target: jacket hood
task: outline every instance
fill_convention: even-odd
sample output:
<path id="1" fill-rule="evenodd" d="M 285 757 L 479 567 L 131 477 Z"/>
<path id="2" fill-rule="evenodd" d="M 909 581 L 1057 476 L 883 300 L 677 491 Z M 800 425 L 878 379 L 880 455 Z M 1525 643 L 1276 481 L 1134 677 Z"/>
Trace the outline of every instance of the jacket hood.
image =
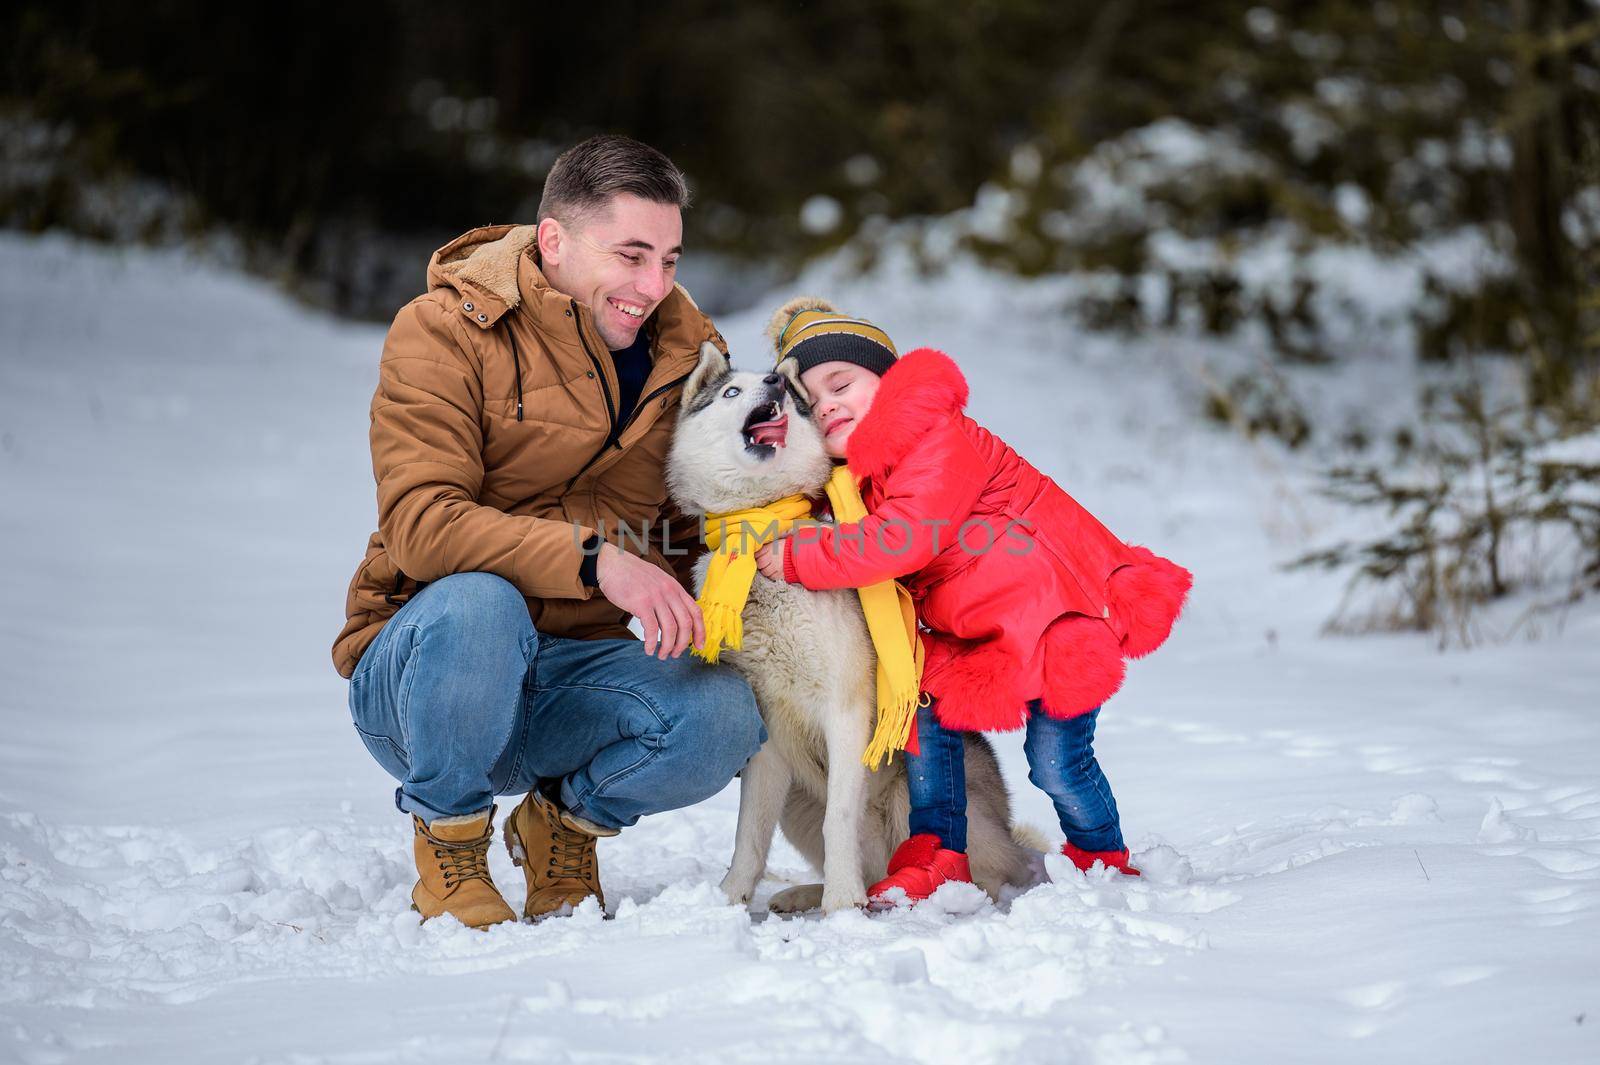
<path id="1" fill-rule="evenodd" d="M 956 363 L 941 351 L 921 347 L 902 356 L 885 372 L 871 406 L 852 433 L 846 447 L 848 465 L 858 478 L 880 476 L 903 458 L 931 430 L 964 410 L 969 394 L 967 382 Z"/>
<path id="2" fill-rule="evenodd" d="M 504 314 L 526 302 L 533 320 L 557 324 L 571 304 L 571 298 L 551 287 L 532 253 L 537 237 L 537 225 L 491 225 L 470 230 L 432 253 L 427 271 L 429 292 L 446 287 L 474 306 L 467 318 L 484 330 L 492 327 Z M 651 325 L 663 347 L 696 351 L 703 340 L 720 338 L 684 288 L 677 284 L 652 314 Z"/>
<path id="3" fill-rule="evenodd" d="M 428 291 L 449 287 L 465 297 L 480 301 L 495 317 L 520 304 L 522 295 L 519 284 L 519 259 L 533 246 L 537 236 L 537 225 L 496 225 L 476 228 L 465 233 L 435 251 L 429 261 L 427 272 Z"/>

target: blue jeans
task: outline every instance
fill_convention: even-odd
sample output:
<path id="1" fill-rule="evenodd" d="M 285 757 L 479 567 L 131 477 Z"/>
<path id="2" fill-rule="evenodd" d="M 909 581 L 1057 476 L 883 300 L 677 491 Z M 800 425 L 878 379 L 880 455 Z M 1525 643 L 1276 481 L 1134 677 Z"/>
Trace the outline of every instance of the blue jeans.
<path id="1" fill-rule="evenodd" d="M 920 755 L 906 755 L 908 787 L 910 799 L 909 831 L 913 835 L 930 833 L 938 837 L 945 848 L 964 852 L 966 848 L 967 826 L 964 758 L 964 742 L 961 733 L 943 728 L 937 721 L 932 703 L 919 706 L 917 713 L 917 733 Z"/>
<path id="2" fill-rule="evenodd" d="M 1029 779 L 1050 796 L 1066 840 L 1087 851 L 1116 851 L 1125 848 L 1114 796 L 1093 752 L 1093 737 L 1099 709 L 1064 721 L 1045 714 L 1039 700 L 1030 701 L 1024 750 L 1030 768 Z M 962 734 L 940 726 L 931 705 L 918 709 L 919 756 L 907 755 L 911 834 L 933 833 L 947 849 L 966 851 L 967 826 Z"/>
<path id="3" fill-rule="evenodd" d="M 428 583 L 386 623 L 357 666 L 350 683 L 349 703 L 355 728 L 371 755 L 399 783 L 396 807 L 430 821 L 436 817 L 482 812 L 501 794 L 521 794 L 540 786 L 558 789 L 562 805 L 599 825 L 616 828 L 632 825 L 643 815 L 692 805 L 722 790 L 767 737 L 749 685 L 727 666 L 710 666 L 686 654 L 658 661 L 635 639 L 579 640 L 536 633 L 521 594 L 506 580 L 487 573 L 463 573 Z"/>

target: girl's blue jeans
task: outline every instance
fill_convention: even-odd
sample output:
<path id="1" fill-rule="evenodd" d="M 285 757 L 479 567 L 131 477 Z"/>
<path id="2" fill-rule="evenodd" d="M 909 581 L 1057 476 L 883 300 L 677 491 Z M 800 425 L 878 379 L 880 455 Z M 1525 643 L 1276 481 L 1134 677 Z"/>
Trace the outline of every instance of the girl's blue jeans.
<path id="1" fill-rule="evenodd" d="M 1024 750 L 1030 769 L 1029 779 L 1050 796 L 1067 841 L 1087 851 L 1116 851 L 1124 848 L 1116 802 L 1092 749 L 1098 709 L 1070 719 L 1055 719 L 1044 712 L 1038 699 L 1029 703 Z M 910 834 L 933 833 L 947 849 L 965 852 L 967 831 L 963 734 L 939 725 L 932 704 L 918 708 L 917 724 L 920 755 L 906 755 L 910 798 Z"/>

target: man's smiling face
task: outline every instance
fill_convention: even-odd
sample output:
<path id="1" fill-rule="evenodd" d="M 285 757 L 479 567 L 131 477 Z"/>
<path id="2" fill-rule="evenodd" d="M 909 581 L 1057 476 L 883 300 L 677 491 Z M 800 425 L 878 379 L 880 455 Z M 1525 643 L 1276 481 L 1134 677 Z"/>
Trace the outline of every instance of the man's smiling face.
<path id="1" fill-rule="evenodd" d="M 624 192 L 613 196 L 606 207 L 574 220 L 569 226 L 549 217 L 539 224 L 539 245 L 543 272 L 552 287 L 589 307 L 602 340 L 614 351 L 632 345 L 640 327 L 673 288 L 678 260 L 682 252 L 682 213 L 676 205 L 653 202 Z"/>

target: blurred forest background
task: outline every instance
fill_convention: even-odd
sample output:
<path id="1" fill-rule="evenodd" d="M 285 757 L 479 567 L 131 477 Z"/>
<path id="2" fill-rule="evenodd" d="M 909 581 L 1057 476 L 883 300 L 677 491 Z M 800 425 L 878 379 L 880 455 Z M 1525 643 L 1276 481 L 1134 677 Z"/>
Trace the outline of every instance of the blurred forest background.
<path id="1" fill-rule="evenodd" d="M 1488 359 L 1516 368 L 1513 394 L 1464 385 L 1418 398 L 1416 420 L 1378 441 L 1344 433 L 1328 461 L 1327 491 L 1386 518 L 1382 532 L 1318 548 L 1304 559 L 1397 590 L 1378 622 L 1465 635 L 1471 606 L 1513 594 L 1557 541 L 1573 551 L 1568 598 L 1600 586 L 1600 6 L 1593 0 L 1289 2 L 914 0 L 568 5 L 416 3 L 221 5 L 174 0 L 135 4 L 14 3 L 0 19 L 5 72 L 0 98 L 0 222 L 10 228 L 156 243 L 200 242 L 336 312 L 384 321 L 420 288 L 427 251 L 473 224 L 531 220 L 544 174 L 561 149 L 594 131 L 626 132 L 666 150 L 690 176 L 698 201 L 688 216 L 690 287 L 713 312 L 747 304 L 824 252 L 852 256 L 864 270 L 891 250 L 932 271 L 963 257 L 1024 276 L 1069 275 L 1076 281 L 1061 312 L 1082 329 L 1250 338 L 1273 362 L 1214 382 L 1205 404 L 1214 419 L 1294 448 L 1327 434 L 1273 370 L 1380 356 L 1442 365 Z"/>

